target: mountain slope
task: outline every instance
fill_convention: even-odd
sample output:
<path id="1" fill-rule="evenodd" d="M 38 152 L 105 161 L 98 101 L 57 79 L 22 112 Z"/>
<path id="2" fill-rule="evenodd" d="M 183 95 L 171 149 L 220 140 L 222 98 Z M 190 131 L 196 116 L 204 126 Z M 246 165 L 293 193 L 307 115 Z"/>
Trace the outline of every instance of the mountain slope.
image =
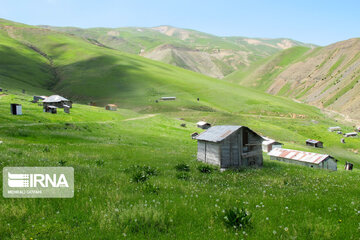
<path id="1" fill-rule="evenodd" d="M 351 39 L 330 45 L 326 47 L 313 49 L 308 51 L 304 50 L 300 55 L 293 54 L 293 60 L 285 67 L 280 66 L 279 61 L 282 61 L 290 55 L 279 55 L 275 58 L 269 59 L 266 63 L 261 66 L 256 66 L 250 69 L 246 73 L 238 72 L 228 76 L 227 80 L 235 82 L 248 86 L 259 87 L 271 94 L 282 95 L 297 99 L 309 104 L 343 113 L 353 118 L 360 119 L 360 114 L 357 110 L 360 103 L 360 98 L 358 93 L 360 92 L 360 39 Z M 289 49 L 289 51 L 295 51 L 295 49 Z"/>
<path id="2" fill-rule="evenodd" d="M 100 106 L 109 103 L 115 103 L 122 107 L 150 112 L 163 111 L 179 111 L 183 109 L 199 109 L 205 111 L 224 111 L 238 113 L 250 113 L 261 112 L 265 115 L 276 115 L 280 112 L 290 116 L 293 114 L 308 115 L 308 107 L 291 102 L 286 104 L 281 98 L 265 96 L 260 92 L 251 90 L 193 72 L 152 60 L 89 43 L 80 38 L 71 35 L 35 27 L 19 25 L 7 22 L 2 22 L 0 31 L 6 41 L 14 42 L 22 47 L 16 48 L 10 46 L 4 54 L 11 52 L 16 52 L 19 59 L 33 65 L 28 69 L 23 69 L 18 62 L 13 64 L 12 74 L 0 75 L 0 83 L 5 87 L 19 86 L 27 81 L 38 81 L 38 86 L 49 91 L 56 92 L 70 98 L 75 101 L 86 103 L 93 100 Z M 156 103 L 155 100 L 163 96 L 176 96 L 178 100 L 171 104 Z M 29 83 L 21 86 L 28 90 Z M 12 68 L 7 67 L 1 71 L 7 71 Z M 315 116 L 319 113 L 310 111 Z M 19 80 L 20 73 L 24 74 Z M 200 103 L 195 99 L 200 98 Z M 40 66 L 32 66 L 36 63 Z M 41 93 L 37 90 L 36 95 Z M 233 96 L 229 100 L 228 96 Z"/>
<path id="3" fill-rule="evenodd" d="M 313 45 L 303 43 L 289 39 L 259 39 L 240 37 L 220 37 L 188 29 L 182 29 L 169 26 L 162 26 L 150 28 L 95 28 L 85 29 L 70 27 L 61 27 L 41 26 L 41 27 L 69 33 L 82 37 L 95 44 L 101 44 L 118 50 L 143 56 L 207 75 L 212 77 L 221 78 L 236 70 L 247 66 L 255 61 L 271 55 L 284 49 L 299 45 L 304 46 L 313 47 Z"/>

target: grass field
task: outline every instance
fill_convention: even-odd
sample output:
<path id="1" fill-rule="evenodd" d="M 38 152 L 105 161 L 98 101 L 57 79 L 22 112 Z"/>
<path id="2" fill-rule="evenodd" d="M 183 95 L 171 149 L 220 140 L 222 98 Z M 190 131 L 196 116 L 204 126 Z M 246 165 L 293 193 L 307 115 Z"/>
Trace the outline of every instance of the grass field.
<path id="1" fill-rule="evenodd" d="M 313 150 L 302 146 L 305 135 L 326 139 L 324 152 L 332 151 L 340 160 L 338 172 L 317 170 L 271 161 L 265 156 L 264 168 L 258 169 L 243 169 L 239 171 L 215 172 L 208 174 L 200 173 L 196 168 L 200 165 L 196 160 L 196 142 L 190 138 L 190 133 L 197 131 L 193 119 L 205 113 L 197 111 L 188 111 L 183 114 L 184 120 L 178 120 L 179 113 L 165 113 L 149 117 L 127 110 L 111 112 L 99 108 L 75 104 L 70 115 L 60 112 L 56 115 L 43 113 L 41 107 L 26 101 L 32 97 L 25 95 L 8 95 L 0 98 L 0 113 L 2 121 L 0 128 L 1 140 L 5 142 L 0 145 L 1 166 L 60 166 L 60 161 L 75 168 L 75 197 L 71 199 L 0 199 L 0 239 L 7 239 L 134 239 L 239 239 L 358 239 L 360 231 L 359 169 L 349 172 L 341 170 L 345 160 L 351 160 L 357 166 L 360 162 L 359 156 L 344 148 L 333 134 L 326 132 L 327 121 L 309 125 L 305 119 L 279 119 L 267 117 L 234 115 L 216 112 L 206 112 L 207 119 L 216 119 L 219 124 L 245 124 L 262 133 L 285 141 L 285 147 Z M 244 229 L 229 228 L 223 223 L 224 210 L 233 207 L 244 207 L 252 214 L 251 225 Z M 144 182 L 137 183 L 134 179 L 137 170 L 133 165 L 146 166 L 156 169 L 157 173 Z M 22 102 L 24 110 L 24 116 L 10 116 L 9 111 L 9 102 Z M 348 139 L 346 147 L 358 149 L 360 138 Z M 179 163 L 189 164 L 190 171 L 182 173 L 174 168 Z M 185 129 L 179 125 L 184 122 L 188 125 Z"/>
<path id="2" fill-rule="evenodd" d="M 10 31 L 0 29 L 4 37 L 0 43 L 1 53 L 10 59 L 6 66 L 0 65 L 0 85 L 9 91 L 0 96 L 0 154 L 0 166 L 72 166 L 75 170 L 75 196 L 71 199 L 0 199 L 0 239 L 228 239 L 360 239 L 360 176 L 359 165 L 360 137 L 348 138 L 346 144 L 340 144 L 340 135 L 326 131 L 329 126 L 341 125 L 344 132 L 352 131 L 352 126 L 334 120 L 316 108 L 223 81 L 129 54 L 92 45 L 69 35 L 14 24 L 18 27 Z M 215 125 L 227 124 L 247 126 L 261 134 L 285 143 L 284 147 L 330 154 L 339 160 L 337 172 L 319 170 L 272 161 L 265 155 L 263 168 L 231 170 L 223 172 L 214 169 L 204 174 L 197 169 L 203 165 L 196 161 L 197 145 L 189 134 L 200 130 L 194 126 L 198 120 L 206 120 Z M 33 94 L 49 94 L 54 93 L 65 95 L 75 102 L 70 114 L 60 111 L 56 114 L 43 113 L 41 106 L 30 102 Z M 251 215 L 251 220 L 241 228 L 228 227 L 224 218 L 234 207 L 246 209 Z M 106 111 L 101 107 L 93 107 L 82 104 L 92 100 L 100 104 L 117 103 L 120 109 L 115 112 Z M 308 137 L 324 141 L 325 149 L 315 149 L 305 146 L 304 142 Z M 10 116 L 10 103 L 20 103 L 23 107 L 23 116 Z M 351 173 L 342 169 L 346 160 L 354 163 L 355 169 Z M 177 96 L 176 101 L 154 101 L 162 96 Z M 44 55 L 25 46 L 34 44 Z M 179 169 L 179 164 L 187 166 Z M 27 94 L 20 93 L 23 88 Z"/>

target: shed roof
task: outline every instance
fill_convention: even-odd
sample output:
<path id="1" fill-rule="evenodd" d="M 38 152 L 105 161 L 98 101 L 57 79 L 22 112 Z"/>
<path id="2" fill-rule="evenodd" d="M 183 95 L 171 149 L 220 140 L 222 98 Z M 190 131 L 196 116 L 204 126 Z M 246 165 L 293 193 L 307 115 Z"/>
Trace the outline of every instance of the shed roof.
<path id="1" fill-rule="evenodd" d="M 260 138 L 262 138 L 261 137 L 250 129 L 246 127 L 242 126 L 221 125 L 220 125 L 218 126 L 214 126 L 210 128 L 206 131 L 200 134 L 196 139 L 199 140 L 214 142 L 219 142 L 223 140 L 233 133 L 241 128 L 246 128 L 253 132 L 255 134 Z"/>
<path id="2" fill-rule="evenodd" d="M 53 95 L 48 97 L 42 102 L 46 102 L 44 103 L 48 102 L 52 103 L 54 102 L 69 101 L 69 100 L 61 96 L 57 95 Z"/>
<path id="3" fill-rule="evenodd" d="M 105 106 L 116 107 L 118 106 L 114 104 L 108 104 Z"/>
<path id="4" fill-rule="evenodd" d="M 322 154 L 316 153 L 306 152 L 302 151 L 294 150 L 280 148 L 276 148 L 271 151 L 267 154 L 271 156 L 284 158 L 308 163 L 319 164 L 323 161 L 328 158 L 333 158 L 329 155 Z"/>
<path id="5" fill-rule="evenodd" d="M 197 123 L 198 126 L 202 126 L 207 124 L 211 124 L 204 121 L 200 121 L 198 122 Z"/>
<path id="6" fill-rule="evenodd" d="M 307 143 L 317 144 L 318 143 L 323 143 L 321 141 L 310 139 L 306 140 Z"/>
<path id="7" fill-rule="evenodd" d="M 262 144 L 268 146 L 266 145 L 275 144 L 283 145 L 283 143 L 281 143 L 275 140 L 265 137 L 263 137 L 264 141 L 263 140 Z"/>

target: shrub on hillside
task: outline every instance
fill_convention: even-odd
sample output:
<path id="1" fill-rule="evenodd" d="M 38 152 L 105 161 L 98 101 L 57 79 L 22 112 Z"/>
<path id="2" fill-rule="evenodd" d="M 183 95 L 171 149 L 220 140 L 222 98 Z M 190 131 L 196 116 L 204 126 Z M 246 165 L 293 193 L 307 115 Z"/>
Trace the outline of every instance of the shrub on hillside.
<path id="1" fill-rule="evenodd" d="M 189 180 L 190 178 L 190 174 L 186 172 L 181 172 L 177 174 L 176 177 L 181 180 Z"/>
<path id="2" fill-rule="evenodd" d="M 243 208 L 240 209 L 236 207 L 231 207 L 233 208 L 226 209 L 224 212 L 223 220 L 226 226 L 237 229 L 240 229 L 250 227 L 251 223 L 251 219 L 252 217 L 250 213 L 249 213 Z"/>
<path id="3" fill-rule="evenodd" d="M 179 171 L 189 172 L 190 171 L 190 167 L 189 165 L 184 163 L 179 163 L 181 164 L 177 164 L 175 167 L 176 170 Z"/>
<path id="4" fill-rule="evenodd" d="M 197 169 L 202 173 L 210 174 L 211 173 L 215 171 L 215 168 L 212 166 L 204 164 L 201 164 Z"/>

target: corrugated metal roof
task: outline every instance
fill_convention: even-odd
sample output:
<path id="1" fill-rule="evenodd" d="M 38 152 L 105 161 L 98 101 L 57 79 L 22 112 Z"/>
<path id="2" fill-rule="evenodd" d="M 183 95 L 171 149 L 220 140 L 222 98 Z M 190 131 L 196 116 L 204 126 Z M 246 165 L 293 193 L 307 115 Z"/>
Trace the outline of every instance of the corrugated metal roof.
<path id="1" fill-rule="evenodd" d="M 321 141 L 311 139 L 307 139 L 309 140 L 306 140 L 306 142 L 314 144 L 320 143 Z"/>
<path id="2" fill-rule="evenodd" d="M 201 140 L 215 142 L 219 142 L 223 140 L 228 136 L 242 127 L 243 126 L 234 126 L 224 125 L 220 125 L 218 126 L 214 126 L 210 128 L 206 131 L 202 133 L 198 136 L 196 138 L 197 140 Z"/>
<path id="3" fill-rule="evenodd" d="M 268 145 L 275 143 L 279 144 L 280 145 L 284 145 L 281 143 L 276 141 L 276 140 L 263 136 L 260 136 L 264 139 L 262 143 L 262 144 L 267 146 Z"/>
<path id="4" fill-rule="evenodd" d="M 328 155 L 315 153 L 300 151 L 296 150 L 284 149 L 280 148 L 276 148 L 267 154 L 271 156 L 284 158 L 298 161 L 316 164 L 318 165 L 319 164 L 327 158 L 332 156 Z"/>
<path id="5" fill-rule="evenodd" d="M 69 100 L 61 96 L 57 95 L 53 95 L 48 97 L 43 101 L 44 103 L 49 102 L 58 102 L 65 101 L 69 101 Z"/>

